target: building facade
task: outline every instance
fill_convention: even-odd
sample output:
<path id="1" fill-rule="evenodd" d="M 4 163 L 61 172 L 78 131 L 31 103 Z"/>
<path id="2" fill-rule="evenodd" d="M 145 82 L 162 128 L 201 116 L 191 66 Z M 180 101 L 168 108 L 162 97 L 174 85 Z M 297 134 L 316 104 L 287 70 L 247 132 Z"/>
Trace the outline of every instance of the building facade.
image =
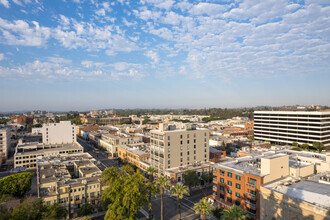
<path id="1" fill-rule="evenodd" d="M 330 111 L 317 111 L 319 112 L 311 111 L 254 111 L 254 138 L 257 140 L 264 140 L 270 141 L 274 143 L 291 144 L 296 141 L 299 144 L 304 144 L 306 143 L 312 146 L 314 142 L 320 142 L 324 144 L 325 147 L 330 146 Z"/>
<path id="2" fill-rule="evenodd" d="M 209 163 L 209 131 L 206 129 L 201 129 L 197 128 L 193 125 L 187 127 L 182 129 L 177 129 L 175 125 L 160 124 L 158 130 L 150 130 L 151 137 L 151 141 L 150 164 L 158 170 L 158 174 L 163 175 L 165 174 L 165 170 L 177 167 L 189 166 L 198 163 Z"/>
<path id="3" fill-rule="evenodd" d="M 0 126 L 0 154 L 1 160 L 0 167 L 2 163 L 2 162 L 8 158 L 10 151 L 10 144 L 11 146 L 10 137 L 10 129 L 6 128 L 3 127 L 2 129 Z"/>
<path id="4" fill-rule="evenodd" d="M 150 153 L 146 146 L 142 145 L 137 145 L 133 146 L 128 145 L 124 146 L 119 146 L 118 149 L 118 157 L 119 157 L 124 161 L 126 161 L 131 164 L 143 170 L 147 170 L 148 169 L 150 165 L 149 164 Z"/>
<path id="5" fill-rule="evenodd" d="M 43 143 L 46 144 L 63 144 L 72 143 L 76 142 L 76 131 L 75 127 L 77 127 L 69 121 L 62 121 L 58 123 L 55 123 L 43 124 L 42 131 Z"/>

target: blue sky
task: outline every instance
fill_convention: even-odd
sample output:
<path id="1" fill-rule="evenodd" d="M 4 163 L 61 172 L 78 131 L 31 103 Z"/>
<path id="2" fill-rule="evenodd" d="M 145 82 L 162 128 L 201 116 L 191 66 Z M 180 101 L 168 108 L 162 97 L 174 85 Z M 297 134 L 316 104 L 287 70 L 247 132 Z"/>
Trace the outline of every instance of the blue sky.
<path id="1" fill-rule="evenodd" d="M 304 105 L 315 104 L 330 105 L 330 2 L 326 0 L 244 0 L 184 1 L 164 0 L 118 0 L 108 1 L 86 0 L 56 0 L 52 1 L 30 0 L 0 0 L 0 111 L 44 109 L 49 110 L 84 110 L 104 108 L 197 108 L 220 107 L 244 107 L 264 105 Z"/>

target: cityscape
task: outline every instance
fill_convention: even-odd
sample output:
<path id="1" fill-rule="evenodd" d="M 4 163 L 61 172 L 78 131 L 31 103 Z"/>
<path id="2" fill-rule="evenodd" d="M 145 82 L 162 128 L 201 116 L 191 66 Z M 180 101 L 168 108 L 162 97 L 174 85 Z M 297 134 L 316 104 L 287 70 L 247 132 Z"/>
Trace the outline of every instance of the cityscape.
<path id="1" fill-rule="evenodd" d="M 330 2 L 321 0 L 112 0 L 0 0 L 0 220 L 260 220 L 330 220 Z"/>

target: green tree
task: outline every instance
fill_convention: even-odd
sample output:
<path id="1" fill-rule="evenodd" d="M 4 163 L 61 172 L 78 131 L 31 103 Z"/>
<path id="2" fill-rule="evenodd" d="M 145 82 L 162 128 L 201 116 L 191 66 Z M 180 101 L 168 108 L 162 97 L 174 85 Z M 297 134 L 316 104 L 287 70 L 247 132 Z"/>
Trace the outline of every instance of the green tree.
<path id="1" fill-rule="evenodd" d="M 24 173 L 14 174 L 6 177 L 0 180 L 0 192 L 3 196 L 5 194 L 10 195 L 16 197 L 22 197 L 29 191 L 31 187 L 31 183 L 33 175 L 32 173 L 28 172 L 22 172 Z"/>
<path id="2" fill-rule="evenodd" d="M 43 212 L 45 212 L 46 211 L 42 201 L 41 199 L 33 198 L 26 198 L 22 203 L 15 207 L 9 215 L 10 216 L 9 219 L 14 220 L 23 220 L 21 219 L 28 220 L 40 220 L 44 218 L 42 218 Z"/>
<path id="3" fill-rule="evenodd" d="M 197 203 L 194 204 L 194 207 L 196 214 L 200 214 L 200 216 L 201 220 L 205 220 L 206 219 L 206 215 L 210 214 L 212 212 L 213 208 L 211 204 L 205 199 L 203 201 L 203 199 L 201 200 Z"/>
<path id="4" fill-rule="evenodd" d="M 185 185 L 189 187 L 190 190 L 192 188 L 190 187 L 197 185 L 200 181 L 199 177 L 196 172 L 197 171 L 189 170 L 188 170 L 183 173 L 184 186 Z"/>
<path id="5" fill-rule="evenodd" d="M 309 146 L 307 143 L 305 143 L 301 145 L 301 149 L 302 148 L 306 150 L 308 150 Z"/>
<path id="6" fill-rule="evenodd" d="M 223 208 L 215 208 L 217 209 L 213 209 L 212 211 L 213 217 L 214 215 L 217 219 L 221 219 L 222 214 L 223 210 Z"/>
<path id="7" fill-rule="evenodd" d="M 203 172 L 201 178 L 205 183 L 210 183 L 213 179 L 213 173 L 211 172 Z"/>
<path id="8" fill-rule="evenodd" d="M 48 219 L 55 220 L 66 219 L 68 212 L 64 207 L 57 203 L 54 204 L 46 207 L 46 209 L 43 214 L 43 218 L 41 219 L 50 220 Z"/>
<path id="9" fill-rule="evenodd" d="M 189 192 L 187 191 L 187 187 L 182 184 L 178 183 L 171 189 L 171 195 L 177 197 L 178 211 L 179 216 L 179 220 L 181 220 L 181 201 L 184 196 L 185 195 L 189 195 Z"/>
<path id="10" fill-rule="evenodd" d="M 147 173 L 149 174 L 149 181 L 148 188 L 149 198 L 148 205 L 149 219 L 152 219 L 152 204 L 151 202 L 152 194 L 158 195 L 156 194 L 158 190 L 157 190 L 158 188 L 153 185 L 154 178 L 154 174 L 157 173 L 157 169 L 153 168 L 155 167 L 152 167 L 152 166 L 147 169 Z"/>
<path id="11" fill-rule="evenodd" d="M 148 123 L 150 120 L 148 117 L 146 118 L 142 121 L 142 123 L 143 125 Z"/>
<path id="12" fill-rule="evenodd" d="M 247 214 L 239 207 L 235 205 L 234 205 L 228 210 L 229 209 L 224 209 L 222 215 L 221 219 L 224 220 L 246 220 L 250 218 L 248 214 Z"/>
<path id="13" fill-rule="evenodd" d="M 294 142 L 293 141 L 292 146 L 297 147 L 298 147 L 298 143 L 296 142 Z"/>
<path id="14" fill-rule="evenodd" d="M 106 183 L 107 187 L 102 193 L 102 197 L 105 204 L 109 206 L 106 214 L 105 219 L 134 219 L 139 209 L 148 203 L 148 193 L 147 188 L 145 184 L 145 177 L 141 174 L 140 170 L 135 171 L 128 165 L 122 167 L 119 173 L 116 168 L 112 167 L 105 170 L 102 175 L 102 183 Z"/>
<path id="15" fill-rule="evenodd" d="M 164 194 L 164 190 L 170 186 L 170 182 L 169 178 L 165 176 L 162 176 L 158 178 L 155 181 L 156 185 L 159 186 L 161 198 L 161 220 L 165 219 L 164 218 L 164 207 L 163 200 Z"/>
<path id="16" fill-rule="evenodd" d="M 313 142 L 313 147 L 319 151 L 319 154 L 324 148 L 324 147 L 323 143 L 319 142 Z"/>
<path id="17" fill-rule="evenodd" d="M 79 211 L 78 214 L 79 217 L 82 216 L 88 215 L 93 213 L 93 206 L 91 204 L 87 203 L 86 203 L 83 205 L 82 206 Z"/>

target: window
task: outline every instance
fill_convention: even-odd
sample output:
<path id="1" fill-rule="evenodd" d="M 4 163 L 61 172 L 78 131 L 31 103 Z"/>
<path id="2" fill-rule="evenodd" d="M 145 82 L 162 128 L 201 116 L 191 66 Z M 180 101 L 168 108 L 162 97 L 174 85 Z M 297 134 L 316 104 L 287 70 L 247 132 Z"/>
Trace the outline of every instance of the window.
<path id="1" fill-rule="evenodd" d="M 241 189 L 241 185 L 237 183 L 236 182 L 236 187 L 237 189 Z"/>
<path id="2" fill-rule="evenodd" d="M 187 140 L 187 144 L 189 144 L 189 140 Z"/>
<path id="3" fill-rule="evenodd" d="M 183 136 L 181 134 L 180 136 L 181 140 Z"/>
<path id="4" fill-rule="evenodd" d="M 189 151 L 188 150 L 187 155 L 189 155 Z"/>
<path id="5" fill-rule="evenodd" d="M 170 160 L 168 160 L 168 164 L 170 164 Z"/>
<path id="6" fill-rule="evenodd" d="M 227 202 L 233 203 L 232 202 L 232 198 L 231 197 L 227 197 Z"/>
<path id="7" fill-rule="evenodd" d="M 168 158 L 170 158 L 170 154 L 168 154 Z"/>
<path id="8" fill-rule="evenodd" d="M 187 146 L 187 150 L 189 150 L 189 146 Z"/>
<path id="9" fill-rule="evenodd" d="M 235 195 L 237 198 L 240 198 L 240 193 L 236 192 Z"/>
<path id="10" fill-rule="evenodd" d="M 168 148 L 168 152 L 170 152 L 170 148 Z"/>
<path id="11" fill-rule="evenodd" d="M 181 157 L 181 162 L 183 162 L 183 159 Z"/>
<path id="12" fill-rule="evenodd" d="M 228 179 L 227 184 L 230 186 L 232 186 L 232 181 L 229 181 Z"/>
<path id="13" fill-rule="evenodd" d="M 220 186 L 220 190 L 223 191 L 224 191 L 224 186 Z"/>
<path id="14" fill-rule="evenodd" d="M 194 154 L 196 154 L 196 150 L 194 150 Z"/>
<path id="15" fill-rule="evenodd" d="M 180 148 L 181 151 L 183 149 L 181 145 Z"/>
<path id="16" fill-rule="evenodd" d="M 194 143 L 196 143 L 196 139 L 194 139 Z"/>
<path id="17" fill-rule="evenodd" d="M 230 177 L 232 177 L 232 173 L 231 172 L 227 172 L 227 176 Z"/>
<path id="18" fill-rule="evenodd" d="M 180 142 L 181 146 L 183 143 L 181 140 Z"/>
<path id="19" fill-rule="evenodd" d="M 183 153 L 181 151 L 180 156 L 183 156 Z"/>
<path id="20" fill-rule="evenodd" d="M 256 185 L 256 180 L 251 178 L 250 179 L 250 183 L 254 185 Z"/>
<path id="21" fill-rule="evenodd" d="M 170 142 L 168 142 L 168 146 L 170 146 Z"/>
<path id="22" fill-rule="evenodd" d="M 170 136 L 168 136 L 168 140 L 170 140 Z"/>
<path id="23" fill-rule="evenodd" d="M 207 152 L 206 148 L 205 150 L 205 154 Z"/>
<path id="24" fill-rule="evenodd" d="M 239 180 L 241 180 L 241 176 L 237 175 L 236 174 L 236 179 Z"/>
<path id="25" fill-rule="evenodd" d="M 194 137 L 196 137 L 196 133 L 194 133 Z"/>
<path id="26" fill-rule="evenodd" d="M 189 134 L 187 134 L 187 138 L 189 138 Z"/>
<path id="27" fill-rule="evenodd" d="M 196 149 L 196 145 L 194 145 L 194 149 Z"/>
<path id="28" fill-rule="evenodd" d="M 224 196 L 224 194 L 220 194 L 220 198 L 222 199 L 226 198 Z"/>
<path id="29" fill-rule="evenodd" d="M 222 178 L 220 178 L 220 182 L 223 183 L 224 183 L 224 179 Z"/>
<path id="30" fill-rule="evenodd" d="M 240 201 L 236 200 L 235 203 L 236 206 L 240 206 Z"/>
<path id="31" fill-rule="evenodd" d="M 206 136 L 206 132 L 205 131 L 204 136 Z"/>
<path id="32" fill-rule="evenodd" d="M 205 153 L 205 158 L 207 158 L 207 155 Z"/>
<path id="33" fill-rule="evenodd" d="M 189 157 L 187 157 L 188 162 L 189 161 Z"/>

